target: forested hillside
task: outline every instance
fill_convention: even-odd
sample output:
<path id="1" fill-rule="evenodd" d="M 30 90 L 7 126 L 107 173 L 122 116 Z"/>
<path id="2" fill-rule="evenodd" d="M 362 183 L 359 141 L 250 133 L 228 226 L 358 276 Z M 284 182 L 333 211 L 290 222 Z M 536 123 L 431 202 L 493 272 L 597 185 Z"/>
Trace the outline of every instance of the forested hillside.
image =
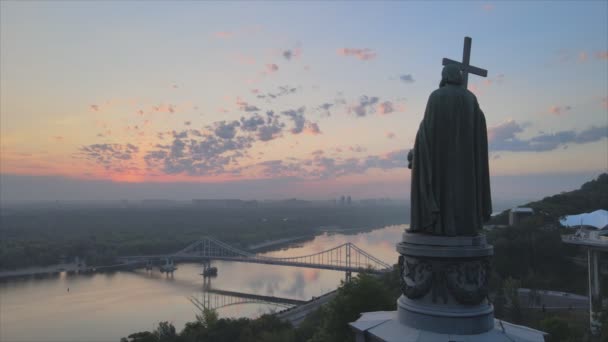
<path id="1" fill-rule="evenodd" d="M 602 173 L 595 179 L 585 183 L 579 189 L 546 197 L 541 200 L 523 204 L 520 206 L 533 208 L 536 212 L 542 214 L 548 219 L 556 220 L 565 215 L 570 215 L 594 211 L 600 209 L 608 209 L 608 173 Z M 508 224 L 508 210 L 493 218 L 489 223 L 496 224 Z"/>

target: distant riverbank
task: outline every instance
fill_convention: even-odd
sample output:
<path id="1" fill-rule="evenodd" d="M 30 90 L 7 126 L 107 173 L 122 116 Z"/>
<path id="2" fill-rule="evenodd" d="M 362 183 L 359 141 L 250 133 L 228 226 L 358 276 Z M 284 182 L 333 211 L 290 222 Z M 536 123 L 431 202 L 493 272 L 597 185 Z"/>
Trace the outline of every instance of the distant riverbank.
<path id="1" fill-rule="evenodd" d="M 250 251 L 259 251 L 279 247 L 286 245 L 290 243 L 303 241 L 305 240 L 312 239 L 316 236 L 313 234 L 308 234 L 310 235 L 305 235 L 288 238 L 284 238 L 267 241 L 262 242 L 257 244 L 249 245 L 247 249 Z"/>
<path id="2" fill-rule="evenodd" d="M 78 264 L 74 263 L 62 263 L 53 265 L 41 267 L 30 267 L 21 269 L 6 271 L 0 271 L 0 279 L 7 278 L 21 277 L 28 276 L 45 275 L 58 273 L 63 272 L 76 272 L 84 269 L 78 266 Z"/>

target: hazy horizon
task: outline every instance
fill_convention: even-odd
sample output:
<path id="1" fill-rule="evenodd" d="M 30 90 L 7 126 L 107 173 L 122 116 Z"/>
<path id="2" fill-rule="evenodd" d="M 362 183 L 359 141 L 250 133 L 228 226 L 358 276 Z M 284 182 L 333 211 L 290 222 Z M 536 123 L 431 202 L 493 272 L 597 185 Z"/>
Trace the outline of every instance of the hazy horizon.
<path id="1" fill-rule="evenodd" d="M 305 200 L 328 200 L 338 198 L 343 195 L 350 195 L 354 200 L 381 198 L 388 198 L 398 200 L 409 200 L 409 178 L 400 183 L 400 187 L 395 188 L 393 183 L 369 183 L 358 187 L 346 186 L 329 189 L 322 196 L 316 192 L 306 191 L 307 182 L 303 180 L 286 179 L 256 180 L 222 183 L 119 183 L 102 180 L 75 180 L 70 178 L 57 176 L 30 176 L 1 174 L 0 203 L 31 201 L 105 201 L 163 199 L 178 201 L 189 201 L 196 199 L 281 200 L 295 198 Z M 512 202 L 530 200 L 536 200 L 565 191 L 577 190 L 583 183 L 596 178 L 601 172 L 594 172 L 571 174 L 550 173 L 541 175 L 511 176 L 494 176 L 491 180 L 493 200 Z"/>

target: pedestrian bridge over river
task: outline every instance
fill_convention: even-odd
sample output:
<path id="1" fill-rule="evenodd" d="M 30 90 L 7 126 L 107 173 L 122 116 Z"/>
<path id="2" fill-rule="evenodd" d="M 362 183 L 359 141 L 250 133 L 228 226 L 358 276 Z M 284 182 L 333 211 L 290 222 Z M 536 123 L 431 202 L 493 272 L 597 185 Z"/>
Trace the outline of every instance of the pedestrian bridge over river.
<path id="1" fill-rule="evenodd" d="M 174 253 L 155 255 L 141 255 L 120 257 L 119 259 L 126 264 L 140 264 L 163 260 L 171 264 L 175 261 L 197 261 L 208 262 L 215 260 L 288 266 L 323 269 L 349 272 L 361 272 L 382 273 L 391 270 L 392 266 L 373 256 L 351 243 L 347 243 L 313 254 L 294 257 L 269 257 L 259 255 L 238 249 L 211 237 L 205 237 Z"/>

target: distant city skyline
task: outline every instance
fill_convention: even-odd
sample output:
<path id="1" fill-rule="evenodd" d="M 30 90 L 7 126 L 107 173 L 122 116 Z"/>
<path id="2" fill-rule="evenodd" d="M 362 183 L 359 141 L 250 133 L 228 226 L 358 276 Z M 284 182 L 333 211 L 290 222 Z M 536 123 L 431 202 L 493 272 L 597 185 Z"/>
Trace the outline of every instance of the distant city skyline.
<path id="1" fill-rule="evenodd" d="M 354 198 L 409 198 L 410 175 L 405 157 L 412 145 L 430 93 L 439 85 L 442 57 L 461 60 L 463 37 L 473 37 L 471 64 L 489 70 L 488 78 L 469 76 L 469 89 L 476 94 L 487 119 L 493 196 L 498 199 L 535 199 L 575 188 L 608 170 L 608 2 L 312 2 L 35 2 L 2 1 L 0 7 L 0 194 L 1 200 L 93 200 L 161 198 L 326 199 L 350 194 Z"/>

